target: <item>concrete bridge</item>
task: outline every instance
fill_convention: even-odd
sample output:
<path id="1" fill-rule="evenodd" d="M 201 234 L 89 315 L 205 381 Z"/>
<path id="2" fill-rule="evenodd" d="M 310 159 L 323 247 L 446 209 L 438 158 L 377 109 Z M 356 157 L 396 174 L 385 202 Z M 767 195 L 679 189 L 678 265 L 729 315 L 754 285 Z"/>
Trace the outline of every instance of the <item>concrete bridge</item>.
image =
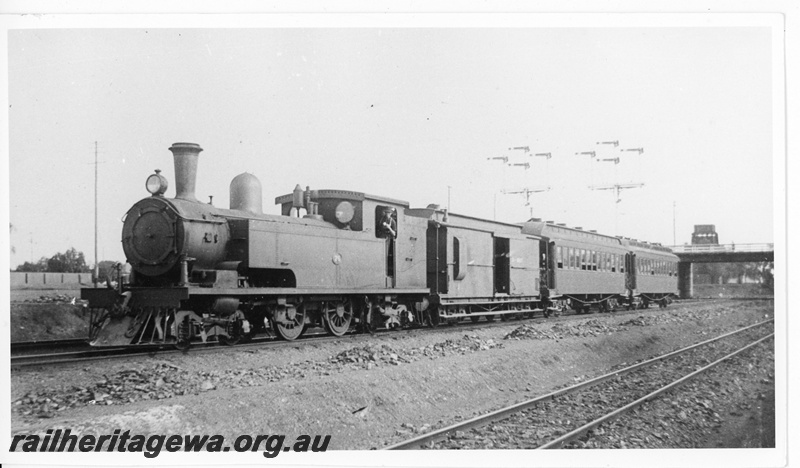
<path id="1" fill-rule="evenodd" d="M 669 247 L 679 257 L 678 272 L 678 285 L 681 298 L 687 298 L 692 297 L 693 293 L 692 267 L 694 263 L 730 263 L 774 261 L 774 244 L 770 243 L 761 244 L 734 244 L 722 245 L 716 244 L 686 245 Z"/>

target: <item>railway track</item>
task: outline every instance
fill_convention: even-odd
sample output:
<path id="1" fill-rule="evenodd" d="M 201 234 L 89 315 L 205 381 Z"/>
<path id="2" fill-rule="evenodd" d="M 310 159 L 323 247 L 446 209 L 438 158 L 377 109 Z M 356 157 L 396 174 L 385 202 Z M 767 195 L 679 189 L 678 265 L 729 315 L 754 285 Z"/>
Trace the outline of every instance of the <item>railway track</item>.
<path id="1" fill-rule="evenodd" d="M 101 359 L 114 359 L 161 354 L 193 353 L 224 349 L 238 349 L 258 346 L 279 347 L 303 346 L 311 340 L 317 343 L 345 340 L 369 340 L 370 334 L 359 334 L 351 332 L 341 337 L 330 336 L 322 332 L 304 334 L 303 338 L 293 341 L 282 341 L 274 337 L 258 338 L 244 344 L 238 344 L 231 348 L 217 343 L 195 344 L 187 351 L 176 350 L 170 345 L 139 345 L 134 348 L 119 347 L 111 348 L 93 348 L 84 340 L 48 340 L 11 343 L 11 367 L 16 368 L 35 366 L 47 366 L 86 362 Z M 464 320 L 456 324 L 441 324 L 434 328 L 416 328 L 390 331 L 380 330 L 374 332 L 379 335 L 388 334 L 399 336 L 423 333 L 452 331 L 455 325 L 465 332 L 470 332 L 488 328 L 507 326 L 516 323 L 555 323 L 598 316 L 600 313 L 578 314 L 572 310 L 545 319 L 541 314 L 531 318 L 485 321 L 475 323 Z M 648 309 L 623 310 L 601 315 L 604 316 L 615 315 L 619 316 L 645 313 Z"/>
<path id="2" fill-rule="evenodd" d="M 41 340 L 31 341 L 11 342 L 11 355 L 26 352 L 42 352 L 55 349 L 88 347 L 87 339 L 62 339 L 60 340 Z"/>
<path id="3" fill-rule="evenodd" d="M 753 339 L 751 335 L 763 335 L 758 329 L 774 320 L 770 319 L 606 374 L 562 389 L 409 439 L 383 448 L 389 450 L 424 448 L 445 448 L 482 449 L 491 441 L 491 447 L 498 448 L 492 441 L 498 440 L 502 448 L 554 448 L 567 447 L 602 424 L 611 421 L 743 352 L 773 337 L 773 333 Z M 711 348 L 719 358 L 710 362 L 699 353 L 693 358 L 692 354 L 703 348 Z M 743 346 L 738 343 L 745 340 L 749 342 Z M 702 367 L 697 369 L 698 361 L 702 362 Z"/>

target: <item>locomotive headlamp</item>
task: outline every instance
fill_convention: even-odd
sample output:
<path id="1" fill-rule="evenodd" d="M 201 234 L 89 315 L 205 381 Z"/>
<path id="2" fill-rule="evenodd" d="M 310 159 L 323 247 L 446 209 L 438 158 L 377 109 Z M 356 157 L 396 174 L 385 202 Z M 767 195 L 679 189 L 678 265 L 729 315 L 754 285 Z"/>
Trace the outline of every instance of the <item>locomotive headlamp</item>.
<path id="1" fill-rule="evenodd" d="M 340 223 L 345 224 L 349 223 L 353 219 L 355 212 L 355 208 L 350 202 L 346 201 L 341 201 L 335 209 L 335 214 L 336 218 Z"/>
<path id="2" fill-rule="evenodd" d="M 163 195 L 166 191 L 168 187 L 168 183 L 165 177 L 160 174 L 161 170 L 156 169 L 154 174 L 149 176 L 146 181 L 146 188 L 148 192 L 155 196 L 159 196 Z"/>

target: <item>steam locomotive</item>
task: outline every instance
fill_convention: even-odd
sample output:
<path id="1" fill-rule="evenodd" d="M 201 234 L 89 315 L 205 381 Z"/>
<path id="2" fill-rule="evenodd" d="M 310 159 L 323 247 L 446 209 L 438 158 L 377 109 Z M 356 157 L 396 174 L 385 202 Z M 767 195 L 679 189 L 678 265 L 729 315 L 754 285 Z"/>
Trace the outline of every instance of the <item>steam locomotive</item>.
<path id="1" fill-rule="evenodd" d="M 168 182 L 158 169 L 145 180 L 150 196 L 135 203 L 123 218 L 122 246 L 132 270 L 129 276 L 120 275 L 114 289 L 83 288 L 81 295 L 91 310 L 90 341 L 95 346 L 171 344 L 183 349 L 195 341 L 233 344 L 261 333 L 295 341 L 308 329 L 321 328 L 338 337 L 351 330 L 371 331 L 379 327 L 435 326 L 443 322 L 533 316 L 571 308 L 580 312 L 630 307 L 665 306 L 677 289 L 677 257 L 665 247 L 533 219 L 519 224 L 491 221 L 447 212 L 435 205 L 412 209 L 406 201 L 350 191 L 302 189 L 299 185 L 290 193 L 274 199 L 281 208 L 281 215 L 263 214 L 261 184 L 253 174 L 242 173 L 230 183 L 230 209 L 219 208 L 195 199 L 195 182 L 201 146 L 193 143 L 174 143 L 169 149 L 173 154 L 176 178 L 176 197 L 165 198 Z"/>

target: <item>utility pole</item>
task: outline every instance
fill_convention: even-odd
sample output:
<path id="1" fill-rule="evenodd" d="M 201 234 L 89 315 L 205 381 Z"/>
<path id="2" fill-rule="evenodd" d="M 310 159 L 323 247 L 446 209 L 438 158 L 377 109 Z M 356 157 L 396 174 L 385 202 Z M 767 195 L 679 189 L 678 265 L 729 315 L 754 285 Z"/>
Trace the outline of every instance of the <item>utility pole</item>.
<path id="1" fill-rule="evenodd" d="M 452 187 L 449 185 L 447 186 L 448 190 L 448 199 L 447 208 L 448 214 L 451 210 L 450 203 L 451 199 L 451 195 L 450 197 Z"/>
<path id="2" fill-rule="evenodd" d="M 671 245 L 675 246 L 677 245 L 676 240 L 676 203 L 677 202 L 673 201 L 673 244 Z"/>
<path id="3" fill-rule="evenodd" d="M 589 186 L 589 189 L 594 190 L 613 190 L 616 201 L 615 202 L 615 235 L 619 234 L 618 233 L 618 208 L 621 201 L 620 191 L 626 189 L 643 187 L 645 185 L 642 183 L 633 183 L 623 184 L 615 183 L 615 184 L 600 186 Z"/>
<path id="4" fill-rule="evenodd" d="M 94 142 L 95 150 L 95 164 L 94 162 L 95 169 L 94 192 L 94 257 L 95 261 L 93 278 L 94 288 L 98 286 L 99 267 L 98 256 L 98 160 L 97 141 Z"/>
<path id="5" fill-rule="evenodd" d="M 517 194 L 524 194 L 526 198 L 525 206 L 530 207 L 530 213 L 532 218 L 532 207 L 530 201 L 530 195 L 533 193 L 546 192 L 551 190 L 550 185 L 545 187 L 525 187 L 519 190 L 502 190 L 501 193 L 506 195 Z"/>

